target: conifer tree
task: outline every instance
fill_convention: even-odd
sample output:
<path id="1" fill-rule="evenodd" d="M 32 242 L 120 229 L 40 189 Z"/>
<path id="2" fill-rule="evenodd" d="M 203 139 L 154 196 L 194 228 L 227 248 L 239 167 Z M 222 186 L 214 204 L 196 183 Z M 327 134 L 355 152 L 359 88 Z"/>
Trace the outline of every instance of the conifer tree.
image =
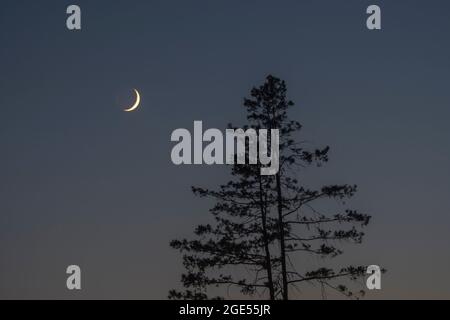
<path id="1" fill-rule="evenodd" d="M 327 265 L 328 259 L 343 254 L 341 243 L 346 242 L 361 243 L 364 235 L 361 229 L 369 223 L 370 216 L 345 207 L 346 201 L 354 195 L 357 189 L 355 185 L 326 185 L 317 189 L 309 188 L 297 178 L 300 171 L 309 166 L 321 166 L 329 160 L 329 147 L 308 149 L 298 136 L 302 128 L 299 122 L 289 119 L 288 111 L 295 104 L 287 98 L 286 82 L 269 74 L 263 85 L 252 89 L 249 98 L 243 99 L 247 115 L 247 123 L 243 129 L 278 129 L 280 134 L 279 149 L 279 171 L 273 176 L 260 175 L 260 165 L 236 164 L 231 166 L 231 179 L 216 190 L 192 187 L 194 195 L 215 199 L 215 204 L 210 210 L 215 223 L 196 226 L 194 240 L 173 240 L 170 245 L 183 253 L 183 263 L 186 271 L 182 276 L 183 292 L 170 291 L 169 299 L 197 299 L 222 298 L 222 296 L 211 297 L 208 292 L 212 286 L 238 287 L 242 294 L 273 299 L 288 299 L 292 297 L 291 289 L 303 284 L 317 283 L 324 289 L 336 290 L 347 296 L 357 296 L 345 285 L 348 279 L 354 280 L 365 275 L 365 267 L 350 265 L 333 268 Z M 312 255 L 324 258 L 322 267 L 310 269 L 302 262 L 301 255 Z M 342 205 L 341 211 L 324 211 L 319 209 L 319 204 L 330 199 Z"/>

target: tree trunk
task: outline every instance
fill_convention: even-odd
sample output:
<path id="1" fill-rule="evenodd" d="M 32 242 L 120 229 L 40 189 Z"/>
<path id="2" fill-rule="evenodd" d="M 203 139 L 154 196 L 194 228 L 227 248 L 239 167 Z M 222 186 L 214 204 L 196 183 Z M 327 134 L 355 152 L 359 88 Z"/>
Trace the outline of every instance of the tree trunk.
<path id="1" fill-rule="evenodd" d="M 278 225 L 280 241 L 280 253 L 282 273 L 282 292 L 283 300 L 288 300 L 288 284 L 287 280 L 286 257 L 285 244 L 284 225 L 283 221 L 282 200 L 281 186 L 280 175 L 279 171 L 276 175 L 277 203 L 278 201 Z"/>
<path id="2" fill-rule="evenodd" d="M 260 201 L 261 214 L 262 220 L 263 238 L 265 254 L 265 261 L 267 273 L 269 290 L 270 300 L 275 300 L 275 292 L 273 282 L 272 270 L 271 259 L 269 248 L 269 242 L 267 234 L 266 216 L 266 206 L 264 205 L 263 194 L 262 180 L 261 175 L 259 175 Z"/>

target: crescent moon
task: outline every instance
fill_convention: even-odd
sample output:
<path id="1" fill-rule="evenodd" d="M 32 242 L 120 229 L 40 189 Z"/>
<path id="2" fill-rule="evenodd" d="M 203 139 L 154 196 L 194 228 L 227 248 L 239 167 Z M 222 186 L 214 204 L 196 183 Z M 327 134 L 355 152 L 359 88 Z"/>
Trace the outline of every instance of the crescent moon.
<path id="1" fill-rule="evenodd" d="M 139 92 L 135 89 L 134 90 L 136 94 L 136 100 L 134 104 L 130 107 L 126 109 L 124 109 L 125 112 L 129 112 L 133 111 L 138 108 L 138 107 L 140 103 L 140 96 Z"/>

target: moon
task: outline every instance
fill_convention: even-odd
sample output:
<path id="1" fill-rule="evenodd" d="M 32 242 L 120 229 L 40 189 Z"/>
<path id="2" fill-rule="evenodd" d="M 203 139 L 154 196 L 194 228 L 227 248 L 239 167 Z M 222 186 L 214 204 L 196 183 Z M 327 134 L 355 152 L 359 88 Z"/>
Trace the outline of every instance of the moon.
<path id="1" fill-rule="evenodd" d="M 136 95 L 136 100 L 134 104 L 130 107 L 126 109 L 124 109 L 125 112 L 129 112 L 133 111 L 137 109 L 140 103 L 140 96 L 139 92 L 135 89 L 132 89 L 135 91 Z"/>

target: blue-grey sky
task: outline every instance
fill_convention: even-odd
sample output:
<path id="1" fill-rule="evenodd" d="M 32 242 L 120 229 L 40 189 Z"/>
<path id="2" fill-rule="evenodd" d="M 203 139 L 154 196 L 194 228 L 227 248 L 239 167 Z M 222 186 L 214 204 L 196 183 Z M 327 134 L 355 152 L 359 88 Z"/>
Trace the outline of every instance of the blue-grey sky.
<path id="1" fill-rule="evenodd" d="M 400 0 L 396 1 L 115 1 L 38 1 L 2 0 L 0 16 L 0 298 L 165 298 L 169 289 L 178 287 L 182 267 L 179 253 L 169 248 L 170 239 L 191 235 L 194 225 L 211 221 L 207 211 L 211 203 L 192 196 L 190 185 L 215 186 L 227 180 L 229 170 L 226 166 L 173 166 L 170 157 L 170 134 L 175 128 L 192 127 L 194 120 L 202 120 L 205 127 L 224 128 L 228 122 L 245 123 L 242 99 L 270 73 L 287 80 L 289 97 L 297 103 L 290 115 L 304 124 L 303 137 L 319 145 L 331 145 L 331 160 L 325 167 L 301 173 L 306 183 L 356 183 L 360 190 L 351 205 L 374 216 L 363 245 L 349 246 L 341 261 L 380 265 L 390 270 L 382 279 L 382 291 L 368 293 L 368 298 L 450 298 L 450 125 L 450 42 L 449 1 Z M 65 268 L 71 264 L 81 265 L 83 289 L 79 293 L 67 291 Z M 82 9 L 82 31 L 66 30 L 66 7 L 74 2 Z M 382 31 L 367 31 L 365 8 L 375 3 L 382 9 Z M 120 110 L 133 101 L 132 88 L 138 88 L 143 98 L 140 109 L 128 114 Z M 304 297 L 315 297 L 314 289 Z"/>

